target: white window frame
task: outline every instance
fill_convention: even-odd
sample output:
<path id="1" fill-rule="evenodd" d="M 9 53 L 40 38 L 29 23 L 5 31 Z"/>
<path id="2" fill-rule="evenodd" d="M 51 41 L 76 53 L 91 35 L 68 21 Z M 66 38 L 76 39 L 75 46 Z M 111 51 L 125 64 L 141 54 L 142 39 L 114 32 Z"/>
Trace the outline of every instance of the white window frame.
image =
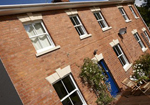
<path id="1" fill-rule="evenodd" d="M 108 25 L 103 16 L 101 12 L 99 11 L 95 12 L 93 12 L 94 15 L 102 29 L 104 29 L 108 28 Z M 98 19 L 97 12 L 101 17 L 103 19 Z M 102 26 L 100 22 L 102 22 L 104 25 L 104 27 Z"/>
<path id="2" fill-rule="evenodd" d="M 77 92 L 78 95 L 83 104 L 83 105 L 87 105 L 85 100 L 82 95 L 78 87 L 75 82 L 75 81 L 72 76 L 73 75 L 69 74 L 64 77 L 60 79 L 52 84 L 53 85 L 58 82 L 61 81 L 61 82 L 67 93 L 67 95 L 61 99 L 60 100 L 62 103 L 65 99 L 69 98 L 72 103 L 72 105 L 74 105 L 70 98 L 68 97 L 71 95 L 76 92 Z M 69 76 L 72 81 L 74 86 L 75 86 L 75 89 L 69 93 L 67 89 L 62 80 L 62 79 L 66 77 Z M 56 93 L 57 93 L 57 92 L 56 91 Z"/>
<path id="3" fill-rule="evenodd" d="M 37 50 L 34 45 L 33 45 L 37 53 L 36 56 L 39 56 L 44 54 L 48 52 L 51 52 L 52 51 L 60 48 L 60 46 L 55 46 L 55 45 L 51 37 L 50 36 L 50 35 L 47 30 L 42 20 L 37 20 L 39 21 L 27 22 L 23 24 L 24 26 L 27 25 L 33 25 L 31 26 L 35 29 L 33 31 L 36 35 L 31 37 L 28 35 L 31 41 L 31 38 L 33 38 L 41 36 L 46 35 L 47 39 L 50 44 L 50 46 L 44 48 L 41 44 L 41 46 L 42 48 Z M 34 25 L 35 24 L 37 23 L 40 23 L 45 32 L 46 33 L 40 34 L 37 33 L 35 28 Z"/>
<path id="4" fill-rule="evenodd" d="M 70 19 L 72 18 L 74 21 L 73 17 L 76 17 L 79 23 L 79 25 L 75 25 L 72 23 L 74 26 L 76 30 L 80 37 L 80 39 L 83 39 L 87 37 L 91 36 L 91 34 L 87 34 L 87 32 L 80 19 L 78 15 L 76 14 L 77 15 L 72 15 L 71 14 Z M 81 28 L 84 34 L 82 35 L 80 31 L 79 31 L 77 27 L 80 27 L 80 30 Z"/>
<path id="5" fill-rule="evenodd" d="M 135 35 L 134 36 L 137 41 L 142 49 L 143 52 L 146 48 L 144 44 L 139 36 L 138 32 L 137 32 L 133 34 Z"/>
<path id="6" fill-rule="evenodd" d="M 126 70 L 127 66 L 128 68 L 129 62 L 124 53 L 122 49 L 118 43 L 117 45 L 113 46 L 113 48 L 118 58 L 122 65 L 125 70 Z M 125 64 L 123 64 L 121 57 L 122 57 L 125 62 Z M 119 51 L 120 52 L 122 53 L 120 54 L 119 54 L 117 49 L 115 48 L 118 47 Z"/>
<path id="7" fill-rule="evenodd" d="M 119 10 L 126 22 L 130 22 L 131 21 L 127 15 L 123 7 L 120 7 L 118 8 Z"/>
<path id="8" fill-rule="evenodd" d="M 150 44 L 150 38 L 146 30 L 145 29 L 144 33 L 147 38 Z"/>
<path id="9" fill-rule="evenodd" d="M 133 6 L 129 6 L 130 9 L 132 13 L 136 19 L 139 18 L 132 7 Z"/>

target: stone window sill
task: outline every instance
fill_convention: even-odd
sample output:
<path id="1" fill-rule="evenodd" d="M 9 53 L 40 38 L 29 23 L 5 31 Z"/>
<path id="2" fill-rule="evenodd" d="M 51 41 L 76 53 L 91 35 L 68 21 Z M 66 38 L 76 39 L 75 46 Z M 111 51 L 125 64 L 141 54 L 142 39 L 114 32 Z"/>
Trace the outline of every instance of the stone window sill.
<path id="1" fill-rule="evenodd" d="M 56 46 L 52 48 L 39 52 L 36 53 L 36 55 L 37 57 L 47 53 L 50 52 L 51 52 L 60 48 L 59 44 L 58 46 Z"/>
<path id="2" fill-rule="evenodd" d="M 142 51 L 144 52 L 149 48 L 142 48 Z"/>
<path id="3" fill-rule="evenodd" d="M 102 28 L 102 30 L 103 32 L 108 30 L 112 28 L 113 27 L 105 27 L 107 28 Z"/>
<path id="4" fill-rule="evenodd" d="M 125 71 L 128 71 L 129 69 L 132 65 L 132 62 L 131 64 L 127 64 L 127 65 L 123 67 Z"/>
<path id="5" fill-rule="evenodd" d="M 134 17 L 137 19 L 139 19 L 139 17 Z"/>
<path id="6" fill-rule="evenodd" d="M 132 21 L 133 20 L 125 20 L 126 23 L 128 23 Z"/>
<path id="7" fill-rule="evenodd" d="M 91 34 L 85 34 L 87 35 L 82 35 L 81 34 L 80 39 L 84 39 L 92 36 Z"/>

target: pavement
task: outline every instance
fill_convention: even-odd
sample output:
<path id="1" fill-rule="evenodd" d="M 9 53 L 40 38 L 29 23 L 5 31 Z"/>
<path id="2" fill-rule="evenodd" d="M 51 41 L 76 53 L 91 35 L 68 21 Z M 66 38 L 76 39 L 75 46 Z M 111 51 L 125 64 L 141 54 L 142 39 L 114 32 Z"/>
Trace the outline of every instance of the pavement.
<path id="1" fill-rule="evenodd" d="M 137 91 L 133 96 L 130 91 L 123 91 L 125 92 L 120 93 L 115 99 L 113 104 L 111 105 L 150 105 L 150 91 L 146 92 L 146 95 L 144 94 L 139 91 Z"/>

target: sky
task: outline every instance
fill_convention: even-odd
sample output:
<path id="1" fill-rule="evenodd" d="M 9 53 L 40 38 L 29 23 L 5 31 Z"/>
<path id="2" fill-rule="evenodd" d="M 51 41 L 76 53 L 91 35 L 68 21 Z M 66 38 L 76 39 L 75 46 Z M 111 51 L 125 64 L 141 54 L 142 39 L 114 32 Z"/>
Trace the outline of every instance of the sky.
<path id="1" fill-rule="evenodd" d="M 0 5 L 6 5 L 19 4 L 27 4 L 40 3 L 51 3 L 51 0 L 0 0 Z M 108 1 L 106 0 L 69 0 L 72 1 Z"/>

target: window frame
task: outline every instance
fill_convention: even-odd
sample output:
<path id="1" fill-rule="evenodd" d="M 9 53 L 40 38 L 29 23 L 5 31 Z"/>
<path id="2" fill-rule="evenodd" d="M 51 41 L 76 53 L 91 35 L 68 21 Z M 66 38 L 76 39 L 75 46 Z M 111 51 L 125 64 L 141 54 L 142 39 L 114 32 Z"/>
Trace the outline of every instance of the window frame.
<path id="1" fill-rule="evenodd" d="M 130 9 L 135 18 L 137 19 L 138 17 L 134 10 L 132 6 L 129 6 Z"/>
<path id="2" fill-rule="evenodd" d="M 117 56 L 124 69 L 126 70 L 127 66 L 128 68 L 129 62 L 121 47 L 119 43 L 117 44 L 114 46 L 113 45 L 113 49 Z M 123 64 L 123 62 L 121 58 L 122 57 L 125 62 L 125 64 Z M 119 51 L 117 49 L 118 47 Z M 120 51 L 121 54 L 119 54 Z M 116 49 L 116 47 L 117 47 L 117 48 Z"/>
<path id="3" fill-rule="evenodd" d="M 31 38 L 32 39 L 33 38 L 37 38 L 37 37 L 45 35 L 47 39 L 50 44 L 50 46 L 44 48 L 41 44 L 40 44 L 42 48 L 37 50 L 34 45 L 33 45 L 37 53 L 40 53 L 44 51 L 55 47 L 55 45 L 52 39 L 45 26 L 42 20 L 38 20 L 36 21 L 23 23 L 24 29 L 25 27 L 25 25 L 31 25 L 32 26 L 34 30 L 33 31 L 36 35 L 31 37 L 28 35 L 31 41 L 32 42 Z M 40 23 L 42 27 L 45 32 L 46 33 L 38 34 L 38 33 L 35 28 L 34 25 L 35 24 L 37 23 Z M 25 29 L 27 33 L 28 34 L 27 30 Z M 40 40 L 39 42 L 41 43 Z M 32 43 L 32 44 L 33 44 L 34 43 Z"/>
<path id="4" fill-rule="evenodd" d="M 81 20 L 77 14 L 73 15 L 71 15 L 69 16 L 71 21 L 74 26 L 74 27 L 76 30 L 80 37 L 81 38 L 84 36 L 88 35 L 88 34 L 84 26 L 81 21 Z M 74 21 L 73 17 L 76 17 L 79 23 L 79 25 L 74 25 L 71 19 L 71 17 Z M 82 31 L 84 34 L 82 36 L 82 34 L 78 32 L 80 30 L 77 31 L 77 28 L 75 27 L 81 27 Z"/>
<path id="5" fill-rule="evenodd" d="M 140 37 L 139 36 L 138 32 L 134 33 L 134 36 L 137 42 L 138 42 L 143 52 L 146 48 Z M 138 37 L 136 38 L 136 36 Z M 137 38 L 139 38 L 137 39 Z M 138 40 L 138 39 L 140 39 Z"/>
<path id="6" fill-rule="evenodd" d="M 54 84 L 56 84 L 57 82 L 61 81 L 61 82 L 65 90 L 66 90 L 67 93 L 67 95 L 65 96 L 62 99 L 60 99 L 61 102 L 63 102 L 65 99 L 69 98 L 72 103 L 71 99 L 68 97 L 71 96 L 72 94 L 76 92 L 78 95 L 82 103 L 82 105 L 87 105 L 85 100 L 83 96 L 81 93 L 71 73 L 70 73 L 62 78 L 61 78 L 53 83 L 52 83 L 53 86 L 54 87 Z M 73 84 L 74 85 L 75 89 L 70 92 L 67 89 L 62 79 L 66 78 L 68 76 L 70 77 L 70 79 L 72 81 Z M 55 90 L 58 95 L 57 91 Z M 55 89 L 55 88 L 54 88 Z M 72 104 L 73 104 L 73 103 Z"/>
<path id="7" fill-rule="evenodd" d="M 120 12 L 125 20 L 127 22 L 131 21 L 125 11 L 123 7 L 120 7 L 118 8 Z"/>
<path id="8" fill-rule="evenodd" d="M 147 38 L 150 44 L 150 38 L 146 30 L 145 29 L 144 33 Z"/>
<path id="9" fill-rule="evenodd" d="M 95 17 L 102 29 L 108 28 L 109 27 L 105 19 L 104 18 L 104 17 L 101 12 L 102 11 L 97 11 L 93 12 L 93 13 Z M 98 19 L 97 12 L 101 17 L 103 19 Z M 102 23 L 106 26 L 103 27 L 100 22 L 104 22 Z M 96 17 L 97 15 L 97 19 Z"/>

